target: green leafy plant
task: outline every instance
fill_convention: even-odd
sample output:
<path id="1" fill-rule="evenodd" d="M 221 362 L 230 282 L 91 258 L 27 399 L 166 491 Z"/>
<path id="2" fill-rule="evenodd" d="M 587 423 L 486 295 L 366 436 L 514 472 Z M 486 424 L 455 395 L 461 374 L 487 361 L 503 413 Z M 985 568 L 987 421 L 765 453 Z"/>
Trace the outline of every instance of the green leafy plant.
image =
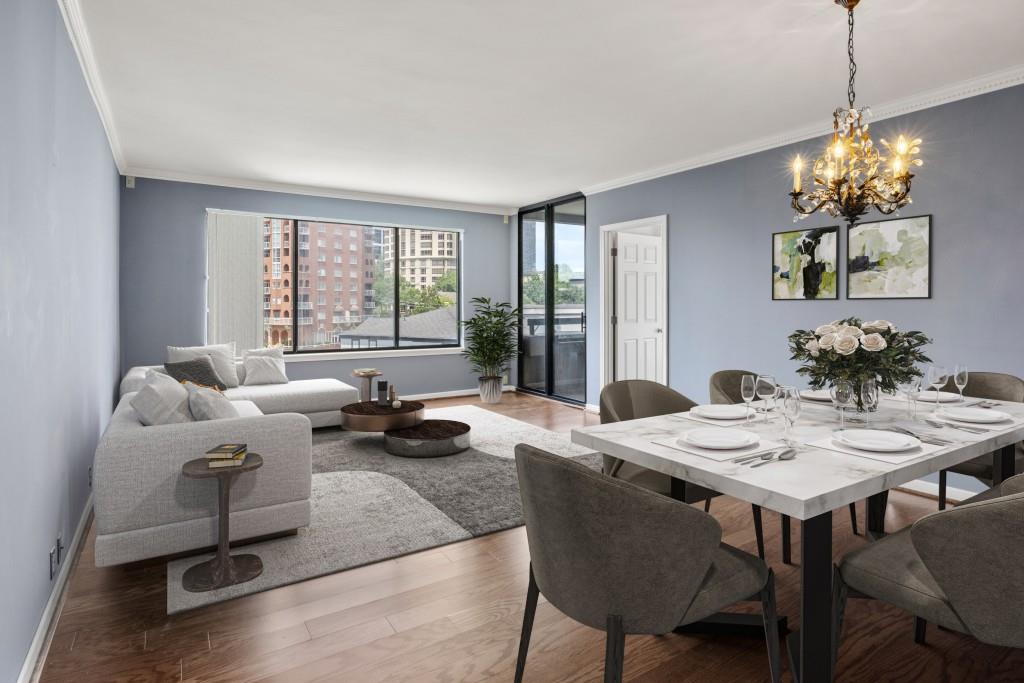
<path id="1" fill-rule="evenodd" d="M 519 311 L 508 303 L 493 303 L 490 298 L 480 297 L 471 299 L 475 309 L 474 316 L 464 322 L 466 334 L 463 355 L 467 357 L 475 371 L 485 378 L 501 377 L 506 372 L 511 361 L 518 354 L 518 325 Z"/>
<path id="2" fill-rule="evenodd" d="M 796 372 L 807 377 L 812 388 L 820 389 L 839 380 L 848 380 L 857 385 L 868 378 L 876 378 L 880 391 L 890 393 L 896 391 L 898 385 L 923 375 L 917 364 L 932 362 L 921 348 L 933 341 L 921 331 L 900 331 L 887 320 L 863 322 L 859 318 L 851 317 L 823 325 L 813 330 L 796 330 L 788 337 L 792 360 L 800 361 L 803 365 Z"/>

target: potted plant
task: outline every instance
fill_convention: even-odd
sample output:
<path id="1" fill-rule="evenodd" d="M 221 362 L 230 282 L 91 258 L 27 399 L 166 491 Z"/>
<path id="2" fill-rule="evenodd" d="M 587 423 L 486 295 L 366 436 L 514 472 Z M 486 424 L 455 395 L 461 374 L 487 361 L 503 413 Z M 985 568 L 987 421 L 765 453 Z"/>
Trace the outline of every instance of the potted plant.
<path id="1" fill-rule="evenodd" d="M 810 387 L 820 389 L 839 380 L 849 380 L 858 388 L 864 380 L 876 378 L 880 392 L 894 393 L 900 384 L 921 376 L 921 372 L 915 365 L 931 361 L 921 349 L 932 341 L 921 331 L 901 331 L 887 320 L 863 322 L 858 318 L 850 317 L 820 326 L 813 330 L 796 330 L 789 336 L 790 358 L 803 364 L 796 372 L 808 378 Z M 864 411 L 859 390 L 856 395 L 857 410 Z"/>
<path id="2" fill-rule="evenodd" d="M 474 317 L 464 322 L 466 333 L 463 355 L 467 357 L 475 371 L 479 373 L 479 386 L 481 398 L 485 403 L 499 403 L 501 399 L 504 377 L 511 361 L 518 353 L 518 325 L 519 311 L 507 303 L 494 303 L 486 296 L 472 299 L 475 309 Z"/>

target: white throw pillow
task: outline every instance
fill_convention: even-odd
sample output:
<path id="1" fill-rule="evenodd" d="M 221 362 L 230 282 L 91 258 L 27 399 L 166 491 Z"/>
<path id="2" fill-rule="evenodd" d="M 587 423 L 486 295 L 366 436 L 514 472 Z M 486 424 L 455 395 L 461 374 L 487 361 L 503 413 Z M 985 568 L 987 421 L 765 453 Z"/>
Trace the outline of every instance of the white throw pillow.
<path id="1" fill-rule="evenodd" d="M 181 423 L 193 421 L 189 407 L 189 391 L 170 376 L 150 370 L 147 374 L 146 383 L 129 402 L 135 411 L 141 423 L 146 426 Z"/>
<path id="2" fill-rule="evenodd" d="M 212 362 L 217 375 L 221 378 L 225 386 L 229 388 L 240 386 L 235 366 L 235 342 L 230 343 L 191 347 L 179 347 L 167 346 L 168 362 L 172 363 L 185 361 L 208 355 Z"/>
<path id="3" fill-rule="evenodd" d="M 282 348 L 272 348 L 270 349 L 258 349 L 245 352 L 243 358 L 245 385 L 278 384 L 288 383 L 283 352 Z"/>
<path id="4" fill-rule="evenodd" d="M 222 393 L 212 388 L 204 387 L 188 382 L 184 384 L 188 394 L 188 403 L 192 418 L 197 421 L 206 421 L 239 417 L 239 413 L 231 401 L 224 397 Z"/>

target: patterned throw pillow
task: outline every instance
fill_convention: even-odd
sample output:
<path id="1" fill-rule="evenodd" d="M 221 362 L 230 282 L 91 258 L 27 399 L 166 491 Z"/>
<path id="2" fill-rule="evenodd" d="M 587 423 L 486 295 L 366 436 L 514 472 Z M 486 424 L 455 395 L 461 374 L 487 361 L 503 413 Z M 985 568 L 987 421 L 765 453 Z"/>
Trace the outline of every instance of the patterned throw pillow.
<path id="1" fill-rule="evenodd" d="M 235 342 L 230 343 L 191 347 L 167 347 L 167 358 L 169 363 L 175 363 L 209 355 L 218 376 L 225 385 L 229 388 L 240 386 L 235 363 Z"/>
<path id="2" fill-rule="evenodd" d="M 209 355 L 189 360 L 173 363 L 165 363 L 164 368 L 169 376 L 182 383 L 189 382 L 201 386 L 213 388 L 219 391 L 223 391 L 227 388 L 214 368 L 211 357 Z"/>

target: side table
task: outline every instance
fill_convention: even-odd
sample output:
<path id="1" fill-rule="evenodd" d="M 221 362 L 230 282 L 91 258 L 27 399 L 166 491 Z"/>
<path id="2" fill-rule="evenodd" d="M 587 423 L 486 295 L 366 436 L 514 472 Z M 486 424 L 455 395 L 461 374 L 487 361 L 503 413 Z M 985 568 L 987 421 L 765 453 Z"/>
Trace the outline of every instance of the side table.
<path id="1" fill-rule="evenodd" d="M 188 461 L 182 466 L 182 475 L 192 479 L 218 478 L 218 547 L 214 558 L 190 567 L 183 575 L 183 587 L 189 592 L 204 592 L 246 582 L 260 575 L 263 569 L 262 560 L 255 554 L 230 555 L 229 549 L 229 527 L 230 489 L 234 479 L 238 474 L 255 470 L 262 466 L 263 460 L 259 454 L 248 453 L 243 464 L 235 467 L 209 468 L 207 458 L 200 458 Z"/>
<path id="2" fill-rule="evenodd" d="M 425 410 L 424 404 L 416 401 L 403 400 L 400 408 L 394 408 L 390 406 L 379 406 L 373 401 L 366 401 L 350 404 L 341 408 L 341 415 L 342 425 L 346 430 L 361 432 L 382 432 L 415 426 L 423 422 Z"/>

